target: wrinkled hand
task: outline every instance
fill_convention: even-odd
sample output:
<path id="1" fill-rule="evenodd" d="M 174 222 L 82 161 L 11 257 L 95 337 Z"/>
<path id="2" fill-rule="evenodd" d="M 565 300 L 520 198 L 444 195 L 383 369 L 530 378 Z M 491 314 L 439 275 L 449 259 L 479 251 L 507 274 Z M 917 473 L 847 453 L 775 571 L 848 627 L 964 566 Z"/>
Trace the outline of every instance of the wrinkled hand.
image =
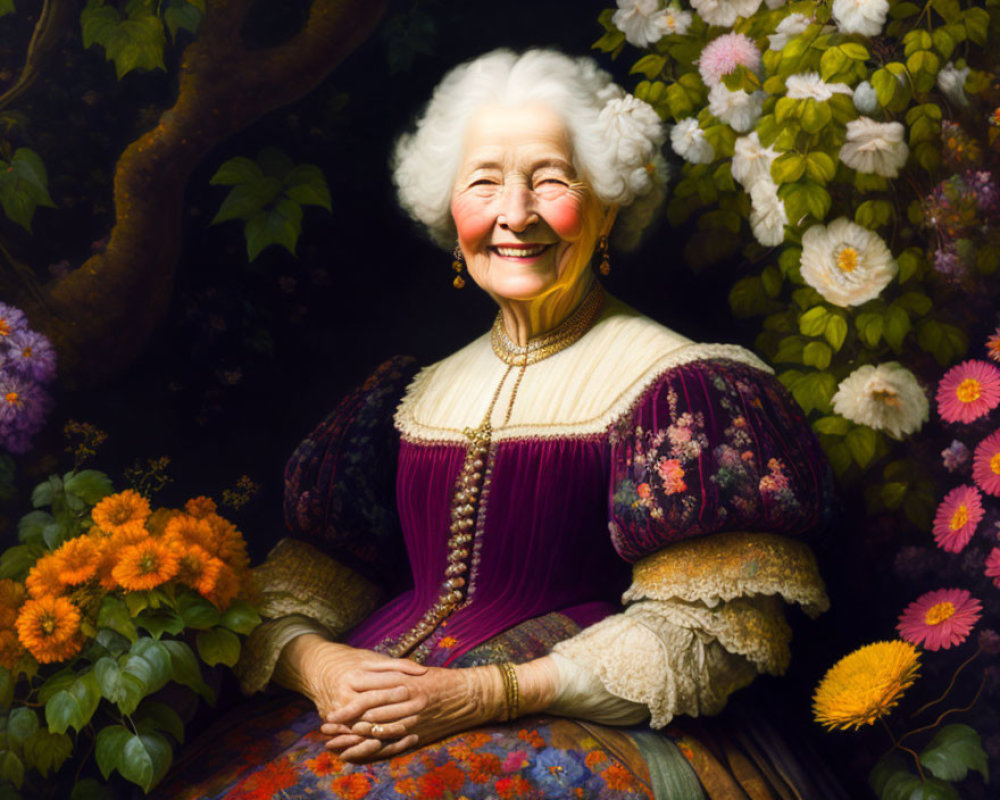
<path id="1" fill-rule="evenodd" d="M 477 667 L 462 669 L 426 668 L 425 674 L 393 673 L 398 682 L 395 690 L 374 689 L 362 691 L 350 701 L 327 714 L 321 731 L 331 737 L 326 746 L 346 761 L 367 761 L 389 757 L 417 744 L 429 742 L 504 717 L 506 711 L 502 678 L 495 667 Z M 387 700 L 390 695 L 401 699 Z"/>
<path id="2" fill-rule="evenodd" d="M 328 641 L 317 635 L 308 634 L 295 638 L 283 651 L 275 676 L 280 684 L 296 690 L 310 698 L 323 719 L 346 708 L 355 709 L 361 702 L 366 709 L 372 707 L 398 708 L 402 704 L 414 702 L 407 681 L 423 676 L 429 669 L 411 660 L 392 658 L 378 653 Z M 403 733 L 390 742 L 386 742 L 381 758 L 393 755 L 415 745 L 418 736 Z"/>

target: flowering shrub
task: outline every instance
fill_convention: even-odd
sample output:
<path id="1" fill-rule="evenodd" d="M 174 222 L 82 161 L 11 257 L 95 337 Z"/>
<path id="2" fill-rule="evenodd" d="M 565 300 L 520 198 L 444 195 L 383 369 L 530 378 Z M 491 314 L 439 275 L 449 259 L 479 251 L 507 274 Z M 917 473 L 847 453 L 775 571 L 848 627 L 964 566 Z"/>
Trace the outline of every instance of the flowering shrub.
<path id="1" fill-rule="evenodd" d="M 238 528 L 218 514 L 214 502 L 202 496 L 189 500 L 182 509 L 151 508 L 147 499 L 131 489 L 116 493 L 104 473 L 86 469 L 52 477 L 33 491 L 34 509 L 19 521 L 20 543 L 0 555 L 0 692 L 7 736 L 0 760 L 0 779 L 26 791 L 36 777 L 45 778 L 75 756 L 76 776 L 91 752 L 105 780 L 115 771 L 147 792 L 162 778 L 171 763 L 172 742 L 183 740 L 184 723 L 166 694 L 184 687 L 212 703 L 215 693 L 204 680 L 200 664 L 234 666 L 241 650 L 240 638 L 258 623 L 245 543 Z"/>
<path id="2" fill-rule="evenodd" d="M 53 403 L 44 388 L 54 379 L 56 372 L 54 348 L 45 336 L 29 329 L 26 316 L 16 308 L 0 302 L 0 447 L 14 454 L 21 454 L 29 451 L 31 439 L 41 427 Z"/>

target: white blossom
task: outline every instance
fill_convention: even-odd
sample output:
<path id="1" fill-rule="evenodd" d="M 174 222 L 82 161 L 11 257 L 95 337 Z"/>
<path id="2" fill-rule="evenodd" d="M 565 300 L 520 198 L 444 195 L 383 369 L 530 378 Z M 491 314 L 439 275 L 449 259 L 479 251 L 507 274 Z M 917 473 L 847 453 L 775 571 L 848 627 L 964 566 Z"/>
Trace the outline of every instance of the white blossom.
<path id="1" fill-rule="evenodd" d="M 682 120 L 673 126 L 670 136 L 671 144 L 675 152 L 690 163 L 700 164 L 711 163 L 715 157 L 714 150 L 711 144 L 707 140 L 703 131 L 695 118 L 691 117 Z"/>
<path id="2" fill-rule="evenodd" d="M 673 34 L 682 35 L 686 34 L 691 24 L 693 17 L 691 12 L 683 10 L 675 4 L 671 4 L 664 9 L 664 25 L 666 25 L 668 34 Z"/>
<path id="3" fill-rule="evenodd" d="M 670 23 L 667 12 L 659 7 L 659 0 L 618 0 L 618 9 L 612 17 L 612 23 L 624 33 L 627 41 L 637 47 L 645 47 L 656 42 L 670 31 Z"/>
<path id="4" fill-rule="evenodd" d="M 785 229 L 788 219 L 784 204 L 777 194 L 777 186 L 771 178 L 762 178 L 754 183 L 749 191 L 751 199 L 750 225 L 754 236 L 761 245 L 772 247 L 782 244 L 785 237 Z"/>
<path id="5" fill-rule="evenodd" d="M 834 411 L 852 422 L 868 426 L 876 430 L 882 430 L 897 439 L 919 430 L 929 417 L 929 403 L 926 395 L 912 372 L 897 362 L 888 362 L 877 365 L 865 365 L 858 368 L 840 383 L 832 399 Z"/>
<path id="6" fill-rule="evenodd" d="M 848 33 L 856 33 L 869 37 L 874 37 L 880 34 L 885 23 L 889 7 L 889 0 L 834 0 L 832 8 L 833 18 L 841 32 Z"/>
<path id="7" fill-rule="evenodd" d="M 790 39 L 807 30 L 811 22 L 806 16 L 800 13 L 792 13 L 785 17 L 778 25 L 775 30 L 775 33 L 768 36 L 769 44 L 771 50 L 778 51 L 782 50 L 787 44 Z"/>
<path id="8" fill-rule="evenodd" d="M 879 108 L 877 95 L 876 91 L 868 81 L 863 81 L 854 87 L 853 99 L 854 105 L 857 110 L 864 114 L 870 114 L 875 112 Z"/>
<path id="9" fill-rule="evenodd" d="M 968 100 L 964 88 L 965 82 L 970 72 L 970 67 L 957 68 L 952 62 L 948 62 L 940 71 L 937 76 L 937 86 L 951 101 L 959 105 L 968 105 Z"/>
<path id="10" fill-rule="evenodd" d="M 792 99 L 813 99 L 819 101 L 827 101 L 836 94 L 844 94 L 850 96 L 853 90 L 845 83 L 827 83 L 821 79 L 818 73 L 812 72 L 790 75 L 786 80 L 786 96 Z"/>
<path id="11" fill-rule="evenodd" d="M 761 4 L 761 0 L 691 0 L 691 5 L 707 24 L 727 27 L 731 27 L 739 17 L 745 18 L 754 14 Z"/>
<path id="12" fill-rule="evenodd" d="M 734 153 L 731 163 L 731 173 L 734 179 L 741 183 L 744 189 L 749 192 L 755 183 L 762 179 L 771 180 L 771 166 L 779 154 L 773 147 L 762 148 L 757 131 L 753 131 L 748 135 L 737 138 L 734 145 Z"/>
<path id="13" fill-rule="evenodd" d="M 847 124 L 846 139 L 839 153 L 840 160 L 848 166 L 862 173 L 873 173 L 885 177 L 896 177 L 908 158 L 909 148 L 904 140 L 905 129 L 901 122 L 879 123 L 867 117 L 861 117 Z"/>
<path id="14" fill-rule="evenodd" d="M 743 90 L 730 91 L 723 83 L 712 87 L 709 93 L 709 111 L 723 122 L 729 125 L 736 131 L 742 133 L 747 131 L 754 127 L 761 114 L 762 104 L 766 94 L 762 91 L 757 91 L 750 94 Z"/>
<path id="15" fill-rule="evenodd" d="M 842 307 L 859 305 L 878 296 L 898 272 L 898 266 L 885 242 L 875 233 L 842 216 L 828 226 L 814 225 L 803 234 L 800 267 L 802 278 L 829 302 Z"/>

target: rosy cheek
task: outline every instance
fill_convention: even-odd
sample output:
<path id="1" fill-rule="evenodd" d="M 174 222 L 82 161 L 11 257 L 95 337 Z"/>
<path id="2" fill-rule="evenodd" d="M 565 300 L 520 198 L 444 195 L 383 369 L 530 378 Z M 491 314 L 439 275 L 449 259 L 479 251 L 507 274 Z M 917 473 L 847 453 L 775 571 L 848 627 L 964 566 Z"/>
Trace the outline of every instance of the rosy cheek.
<path id="1" fill-rule="evenodd" d="M 581 235 L 583 224 L 583 215 L 580 202 L 576 198 L 565 197 L 547 202 L 542 210 L 542 216 L 559 237 L 564 240 L 574 240 Z"/>
<path id="2" fill-rule="evenodd" d="M 474 243 L 491 233 L 495 219 L 495 215 L 491 214 L 487 203 L 482 198 L 468 197 L 457 197 L 452 200 L 451 209 L 452 216 L 456 226 L 459 240 L 465 243 Z"/>

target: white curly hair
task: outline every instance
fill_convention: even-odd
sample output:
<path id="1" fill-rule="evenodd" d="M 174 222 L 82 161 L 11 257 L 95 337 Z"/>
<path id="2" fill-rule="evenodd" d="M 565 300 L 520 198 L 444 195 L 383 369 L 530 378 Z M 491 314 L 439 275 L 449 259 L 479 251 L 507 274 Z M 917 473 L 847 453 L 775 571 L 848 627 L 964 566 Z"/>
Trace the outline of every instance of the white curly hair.
<path id="1" fill-rule="evenodd" d="M 553 50 L 530 50 L 521 54 L 501 48 L 453 68 L 436 88 L 414 132 L 402 135 L 396 145 L 392 167 L 401 206 L 417 221 L 423 224 L 436 242 L 449 249 L 455 244 L 456 232 L 450 212 L 451 193 L 459 166 L 466 125 L 477 111 L 486 106 L 520 107 L 530 103 L 544 103 L 562 117 L 570 133 L 576 168 L 602 203 L 620 207 L 613 236 L 622 248 L 632 248 L 666 196 L 667 167 L 660 150 L 665 138 L 665 127 L 650 105 L 626 93 L 589 57 L 574 58 Z"/>

